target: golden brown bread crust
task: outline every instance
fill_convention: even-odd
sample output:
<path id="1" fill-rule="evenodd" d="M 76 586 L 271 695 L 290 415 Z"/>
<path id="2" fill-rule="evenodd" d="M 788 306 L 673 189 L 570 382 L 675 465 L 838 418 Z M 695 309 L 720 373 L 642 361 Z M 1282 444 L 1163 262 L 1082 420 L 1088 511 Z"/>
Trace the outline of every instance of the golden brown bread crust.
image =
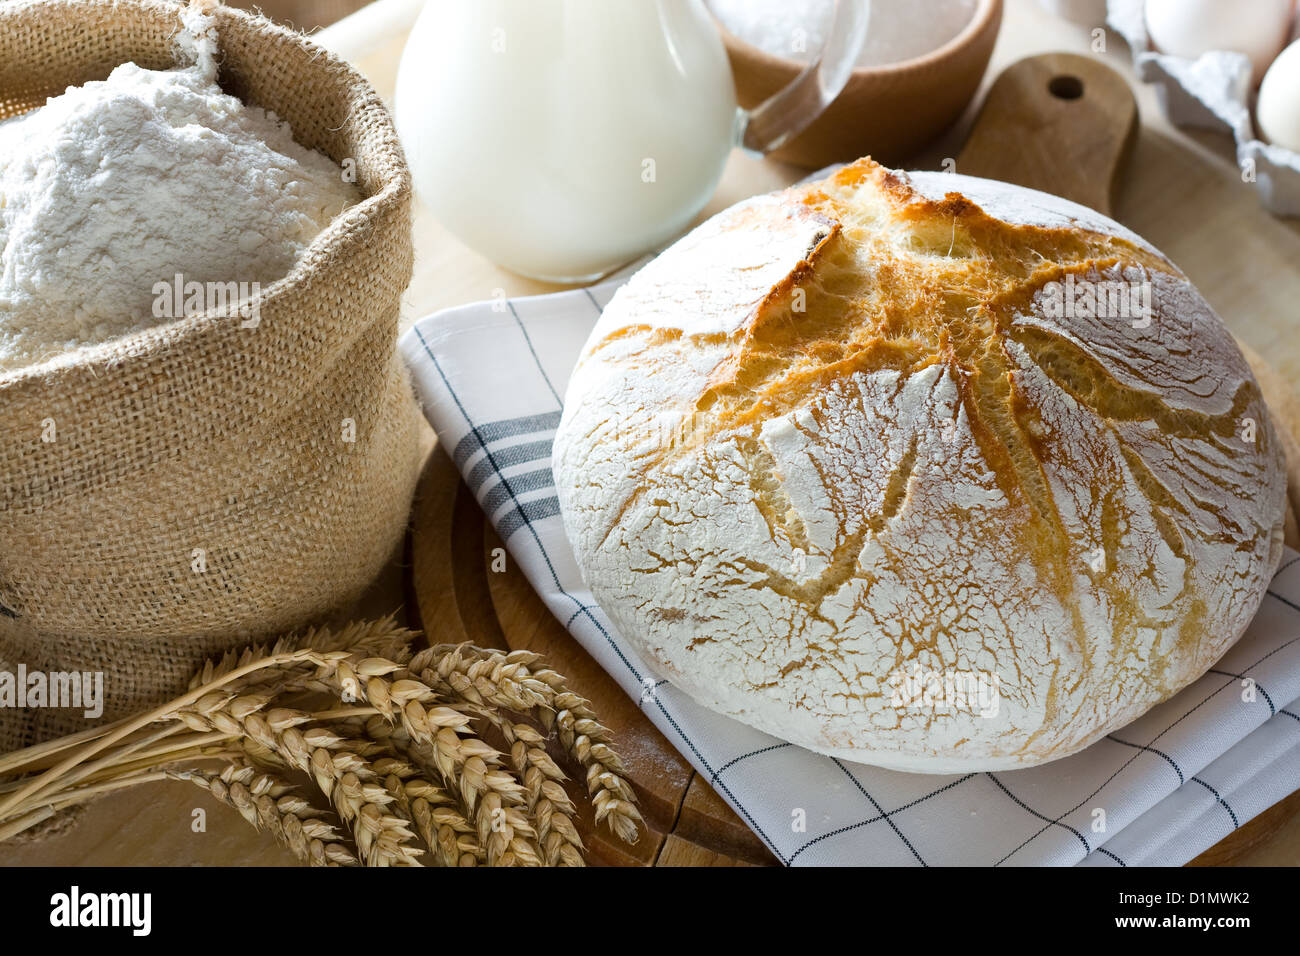
<path id="1" fill-rule="evenodd" d="M 734 207 L 678 243 L 619 292 L 594 331 L 571 383 L 554 459 L 566 525 L 588 584 L 621 631 L 662 671 L 703 703 L 813 749 L 902 769 L 945 771 L 1030 765 L 1075 751 L 1198 677 L 1245 629 L 1280 553 L 1283 477 L 1280 446 L 1250 371 L 1222 325 L 1174 266 L 1138 237 L 1080 207 L 1013 187 L 953 177 L 974 198 L 941 188 L 943 176 L 926 176 L 927 195 L 905 177 L 863 160 L 818 183 Z M 940 682 L 984 680 L 998 691 L 994 715 L 899 697 L 899 674 Z M 1119 290 L 1147 290 L 1149 314 L 1062 314 L 1055 294 L 1069 283 L 1095 290 L 1113 313 Z"/>

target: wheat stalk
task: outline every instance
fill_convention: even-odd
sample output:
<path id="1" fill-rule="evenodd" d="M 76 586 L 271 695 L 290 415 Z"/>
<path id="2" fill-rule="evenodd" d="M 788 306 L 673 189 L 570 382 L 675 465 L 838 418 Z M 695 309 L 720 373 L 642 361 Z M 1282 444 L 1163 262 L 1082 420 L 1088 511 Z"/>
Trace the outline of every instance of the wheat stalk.
<path id="1" fill-rule="evenodd" d="M 386 773 L 385 786 L 396 795 L 439 864 L 445 866 L 478 865 L 486 860 L 486 852 L 477 838 L 477 834 L 458 807 L 458 801 L 442 787 L 421 777 L 419 768 L 400 757 L 389 757 L 376 761 L 376 769 Z"/>
<path id="2" fill-rule="evenodd" d="M 336 826 L 329 822 L 325 813 L 314 808 L 305 800 L 294 794 L 290 784 L 245 761 L 235 761 L 228 764 L 218 773 L 196 770 L 174 770 L 166 772 L 170 778 L 190 782 L 206 790 L 216 799 L 235 810 L 257 829 L 269 832 L 303 862 L 315 866 L 360 865 L 356 855 L 348 848 Z"/>
<path id="3" fill-rule="evenodd" d="M 417 865 L 422 852 L 410 827 L 411 821 L 395 811 L 393 796 L 386 791 L 370 761 L 355 749 L 352 742 L 324 726 L 312 726 L 313 715 L 288 708 L 275 708 L 262 715 L 259 698 L 239 698 L 208 716 L 220 730 L 236 730 L 226 722 L 235 720 L 239 731 L 255 743 L 279 756 L 290 766 L 311 776 L 353 833 L 361 858 L 369 865 Z"/>
<path id="4" fill-rule="evenodd" d="M 595 810 L 597 823 L 604 821 L 620 839 L 635 844 L 642 821 L 626 771 L 612 744 L 611 732 L 598 722 L 588 700 L 572 692 L 562 676 L 547 667 L 533 673 L 529 666 L 540 662 L 540 656 L 528 651 L 515 651 L 508 654 L 482 651 L 468 645 L 442 646 L 429 648 L 414 655 L 409 667 L 431 685 L 440 687 L 471 704 L 523 712 L 534 711 L 544 726 L 554 726 L 565 749 L 585 769 L 587 786 Z"/>
<path id="5" fill-rule="evenodd" d="M 284 690 L 313 689 L 321 655 L 336 655 L 344 651 L 341 659 L 380 656 L 403 662 L 411 656 L 410 646 L 418 633 L 397 625 L 392 615 L 377 621 L 354 622 L 335 630 L 317 628 L 278 640 L 271 645 L 254 644 L 206 661 L 189 682 L 190 694 L 201 694 L 227 685 L 233 694 L 278 683 Z M 53 755 L 114 736 L 113 742 L 123 738 L 117 732 L 133 733 L 145 723 L 170 720 L 174 712 L 193 700 L 188 694 L 146 714 L 128 717 L 0 756 L 0 774 L 6 775 L 53 767 Z"/>
<path id="6" fill-rule="evenodd" d="M 269 831 L 303 861 L 315 864 L 417 865 L 426 848 L 440 865 L 582 865 L 582 846 L 562 771 L 545 749 L 551 731 L 584 771 L 596 816 L 621 838 L 635 840 L 640 817 L 608 730 L 598 723 L 588 703 L 529 651 L 504 654 L 463 645 L 434 647 L 412 654 L 413 633 L 389 619 L 332 630 L 315 630 L 205 662 L 182 697 L 139 715 L 0 758 L 0 839 L 96 795 L 151 780 L 178 779 L 203 787 L 258 828 Z M 303 798 L 290 791 L 283 775 L 287 769 L 302 771 L 325 793 L 356 846 Z M 476 734 L 475 724 L 499 733 L 509 753 L 503 753 Z M 217 757 L 225 762 L 218 772 L 178 764 Z M 341 700 L 339 705 L 318 705 L 321 691 Z"/>
<path id="7" fill-rule="evenodd" d="M 491 745 L 472 735 L 466 714 L 441 704 L 437 692 L 418 679 L 411 679 L 399 662 L 371 657 L 356 663 L 340 662 L 323 681 L 337 692 L 352 693 L 376 709 L 390 724 L 399 724 L 410 741 L 406 751 L 422 764 L 435 770 L 448 785 L 459 783 L 459 794 L 468 818 L 472 818 L 488 865 L 539 865 L 542 859 L 535 828 L 518 808 L 524 801 L 524 786 L 501 767 L 502 755 Z"/>
<path id="8" fill-rule="evenodd" d="M 218 677 L 210 683 L 191 690 L 180 698 L 118 724 L 110 733 L 88 741 L 65 756 L 56 764 L 31 778 L 19 789 L 0 802 L 0 819 L 8 818 L 25 801 L 34 800 L 54 788 L 64 775 L 149 724 L 169 719 L 179 710 L 193 704 L 207 693 L 214 693 L 220 687 L 246 677 L 255 671 L 280 665 L 292 665 L 307 661 L 326 668 L 332 658 L 342 659 L 348 656 L 343 652 L 320 653 L 313 650 L 296 650 L 275 654 L 265 654 Z"/>
<path id="9" fill-rule="evenodd" d="M 583 844 L 573 819 L 576 810 L 561 783 L 567 777 L 545 750 L 545 735 L 527 723 L 513 721 L 502 712 L 488 707 L 466 703 L 466 707 L 494 726 L 510 746 L 510 760 L 516 774 L 523 783 L 526 797 L 526 815 L 535 822 L 538 845 L 542 851 L 545 864 L 549 866 L 583 866 Z"/>
<path id="10" fill-rule="evenodd" d="M 486 852 L 478 841 L 476 828 L 467 821 L 464 802 L 458 787 L 449 789 L 435 785 L 433 791 L 409 795 L 412 818 L 438 864 L 446 866 L 476 866 L 486 862 Z M 417 754 L 418 747 L 403 727 L 376 713 L 372 717 L 350 721 L 352 731 L 396 758 L 410 762 L 431 776 L 441 779 L 441 775 L 433 761 L 429 749 Z"/>

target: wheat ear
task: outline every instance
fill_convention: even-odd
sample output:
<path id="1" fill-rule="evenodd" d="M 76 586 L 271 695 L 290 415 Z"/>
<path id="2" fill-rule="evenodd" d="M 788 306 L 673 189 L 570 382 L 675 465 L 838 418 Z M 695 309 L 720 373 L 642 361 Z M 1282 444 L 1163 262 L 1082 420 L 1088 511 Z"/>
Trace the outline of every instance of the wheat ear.
<path id="1" fill-rule="evenodd" d="M 412 742 L 407 752 L 419 762 L 434 769 L 449 786 L 459 785 L 459 794 L 469 817 L 473 819 L 488 865 L 540 865 L 541 854 L 535 829 L 518 807 L 524 802 L 523 786 L 501 767 L 502 756 L 495 748 L 473 735 L 466 714 L 441 704 L 437 693 L 422 681 L 402 676 L 407 671 L 397 662 L 373 657 L 353 665 L 342 661 L 328 678 L 336 693 L 345 690 L 369 704 L 392 723 L 399 723 Z"/>
<path id="2" fill-rule="evenodd" d="M 313 866 L 356 866 L 360 862 L 346 844 L 338 828 L 329 821 L 325 812 L 315 809 L 305 800 L 294 794 L 292 785 L 245 761 L 233 761 L 217 773 L 200 770 L 172 770 L 167 773 L 172 779 L 188 781 L 206 790 L 219 801 L 234 809 L 255 828 L 269 832 L 301 861 Z"/>
<path id="3" fill-rule="evenodd" d="M 622 762 L 613 747 L 611 732 L 598 722 L 588 700 L 570 691 L 563 677 L 549 668 L 532 671 L 529 666 L 540 662 L 540 656 L 528 651 L 515 651 L 508 654 L 483 651 L 467 645 L 442 645 L 415 653 L 408 668 L 427 682 L 472 704 L 523 712 L 533 711 L 545 727 L 554 726 L 565 749 L 586 770 L 586 781 L 598 824 L 603 820 L 622 841 L 636 843 L 642 821 L 633 791 Z"/>

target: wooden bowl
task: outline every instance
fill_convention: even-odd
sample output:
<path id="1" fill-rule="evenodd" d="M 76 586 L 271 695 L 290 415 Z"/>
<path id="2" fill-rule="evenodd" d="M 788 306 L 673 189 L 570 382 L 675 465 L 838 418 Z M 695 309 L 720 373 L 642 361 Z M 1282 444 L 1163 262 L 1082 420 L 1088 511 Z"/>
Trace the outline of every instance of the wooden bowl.
<path id="1" fill-rule="evenodd" d="M 920 57 L 894 64 L 854 70 L 839 97 L 803 132 L 771 155 L 777 159 L 813 169 L 870 155 L 886 165 L 897 165 L 956 121 L 976 92 L 991 56 L 1001 24 L 1003 0 L 980 0 L 971 20 L 950 42 Z M 772 55 L 736 37 L 718 22 L 731 63 L 739 104 L 750 110 L 794 79 L 806 64 Z"/>

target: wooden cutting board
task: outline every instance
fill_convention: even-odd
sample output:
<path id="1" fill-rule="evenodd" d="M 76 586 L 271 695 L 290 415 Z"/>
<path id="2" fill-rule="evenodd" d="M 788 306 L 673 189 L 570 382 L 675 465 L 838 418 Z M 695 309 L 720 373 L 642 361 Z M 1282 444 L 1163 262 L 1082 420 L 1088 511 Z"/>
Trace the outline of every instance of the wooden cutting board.
<path id="1" fill-rule="evenodd" d="M 649 832 L 631 849 L 593 828 L 590 816 L 580 821 L 593 863 L 640 865 L 739 865 L 776 863 L 765 847 L 649 721 L 642 712 L 551 615 L 511 559 L 447 456 L 437 449 L 428 461 L 417 495 L 411 541 L 411 607 L 435 641 L 470 641 L 482 645 L 542 652 L 595 707 L 617 738 L 639 797 Z M 1138 128 L 1137 108 L 1127 81 L 1093 57 L 1049 53 L 1009 66 L 993 85 L 955 167 L 960 173 L 1000 179 L 1055 193 L 1110 214 Z M 1198 863 L 1225 863 L 1257 845 L 1300 811 L 1300 793 L 1261 815 L 1198 859 Z M 1260 364 L 1256 366 L 1271 407 L 1291 417 L 1291 434 L 1300 436 L 1300 407 L 1282 376 Z M 1300 480 L 1300 457 L 1290 441 L 1292 474 Z M 1291 544 L 1300 546 L 1291 517 Z"/>

